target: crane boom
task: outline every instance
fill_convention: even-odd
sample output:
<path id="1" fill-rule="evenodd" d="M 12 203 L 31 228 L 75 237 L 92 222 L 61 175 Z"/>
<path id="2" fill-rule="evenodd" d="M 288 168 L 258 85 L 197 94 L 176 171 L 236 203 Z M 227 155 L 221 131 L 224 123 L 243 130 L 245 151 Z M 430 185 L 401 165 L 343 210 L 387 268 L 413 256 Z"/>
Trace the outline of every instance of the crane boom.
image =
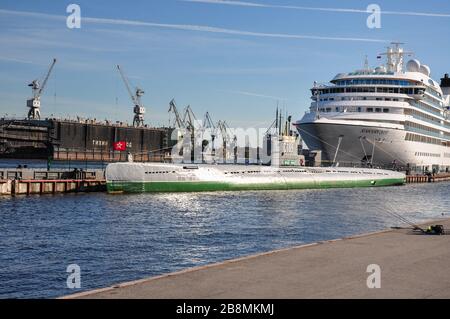
<path id="1" fill-rule="evenodd" d="M 53 69 L 57 61 L 56 58 L 54 58 L 52 63 L 43 82 L 43 83 L 40 88 L 38 92 L 38 96 L 40 97 L 41 96 L 46 85 Z"/>
<path id="2" fill-rule="evenodd" d="M 191 108 L 189 104 L 185 109 L 184 118 L 183 120 L 187 127 L 187 129 L 191 131 L 192 133 L 192 135 L 196 127 L 196 121 L 197 121 L 196 117 Z"/>
<path id="3" fill-rule="evenodd" d="M 175 100 L 173 99 L 172 99 L 169 104 L 169 111 L 167 112 L 173 112 L 175 116 L 175 121 L 178 129 L 179 128 L 185 128 L 185 124 L 180 115 L 176 106 Z"/>
<path id="4" fill-rule="evenodd" d="M 144 95 L 145 92 L 139 88 L 136 88 L 134 95 L 130 87 L 129 82 L 122 69 L 119 64 L 117 67 L 128 92 L 134 105 L 133 109 L 134 113 L 133 126 L 137 127 L 141 127 L 144 126 L 144 121 L 145 107 L 143 106 L 140 98 Z"/>
<path id="5" fill-rule="evenodd" d="M 228 155 L 232 156 L 229 153 L 230 150 L 235 150 L 235 146 L 237 138 L 235 135 L 231 138 L 231 137 L 228 131 L 231 130 L 225 121 L 218 120 L 217 126 L 220 132 L 222 139 L 222 154 L 224 163 L 228 162 L 227 161 Z"/>
<path id="6" fill-rule="evenodd" d="M 206 128 L 212 129 L 213 133 L 216 129 L 216 128 L 209 113 L 210 112 L 206 112 L 203 123 L 203 129 L 208 129 Z"/>
<path id="7" fill-rule="evenodd" d="M 134 104 L 137 105 L 137 102 L 133 93 L 129 85 L 129 83 L 127 79 L 124 74 L 123 70 L 121 69 L 120 65 L 117 65 L 117 69 L 118 69 L 122 79 L 131 98 Z"/>
<path id="8" fill-rule="evenodd" d="M 207 113 L 206 111 L 202 125 L 202 147 L 205 146 L 209 145 L 210 140 L 205 140 L 204 138 L 204 134 L 208 129 L 211 140 L 211 151 L 210 155 L 215 163 L 215 144 L 216 132 L 216 128 L 208 111 Z M 202 148 L 202 162 L 204 162 L 204 148 Z"/>

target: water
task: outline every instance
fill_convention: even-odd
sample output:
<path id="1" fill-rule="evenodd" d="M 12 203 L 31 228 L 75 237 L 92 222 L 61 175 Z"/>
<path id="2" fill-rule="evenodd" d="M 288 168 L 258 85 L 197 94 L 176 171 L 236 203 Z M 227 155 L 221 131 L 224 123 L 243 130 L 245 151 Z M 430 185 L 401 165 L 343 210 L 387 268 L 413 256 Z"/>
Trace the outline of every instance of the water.
<path id="1" fill-rule="evenodd" d="M 115 283 L 143 278 L 191 267 L 285 247 L 379 230 L 400 224 L 398 220 L 384 211 L 394 210 L 417 223 L 449 215 L 450 199 L 448 182 L 373 189 L 345 189 L 284 191 L 122 195 L 88 194 L 22 197 L 0 197 L 0 298 L 44 298 L 55 297 L 77 292 L 66 287 L 66 266 L 75 263 L 81 267 L 82 290 L 109 286 Z"/>

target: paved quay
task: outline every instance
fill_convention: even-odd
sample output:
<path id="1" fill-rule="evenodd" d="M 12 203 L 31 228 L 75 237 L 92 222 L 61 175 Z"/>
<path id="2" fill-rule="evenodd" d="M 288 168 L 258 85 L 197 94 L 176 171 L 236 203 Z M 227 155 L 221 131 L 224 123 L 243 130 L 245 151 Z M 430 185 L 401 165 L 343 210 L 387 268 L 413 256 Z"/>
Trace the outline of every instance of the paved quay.
<path id="1" fill-rule="evenodd" d="M 270 252 L 191 269 L 152 278 L 117 285 L 113 287 L 72 295 L 64 298 L 91 298 L 95 299 L 112 298 L 178 298 L 182 299 L 199 298 L 209 299 L 214 298 L 232 299 L 247 298 L 406 298 L 450 298 L 450 235 L 435 236 L 414 234 L 409 230 L 390 230 L 337 240 L 323 242 Z M 371 274 L 367 272 L 367 266 L 375 263 L 381 267 L 381 288 L 368 289 L 366 280 Z M 426 224 L 441 224 L 450 231 L 450 218 Z"/>

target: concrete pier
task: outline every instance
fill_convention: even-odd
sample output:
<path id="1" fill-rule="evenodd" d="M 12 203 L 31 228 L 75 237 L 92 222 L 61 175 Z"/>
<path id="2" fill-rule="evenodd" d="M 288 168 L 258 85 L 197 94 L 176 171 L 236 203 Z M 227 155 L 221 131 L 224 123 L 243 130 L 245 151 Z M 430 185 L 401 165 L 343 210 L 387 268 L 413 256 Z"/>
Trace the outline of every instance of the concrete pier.
<path id="1" fill-rule="evenodd" d="M 220 263 L 191 269 L 161 276 L 117 285 L 113 287 L 72 295 L 64 298 L 91 298 L 95 299 L 112 298 L 179 298 L 183 299 L 198 298 L 222 298 L 226 299 L 241 298 L 400 298 L 450 298 L 450 235 L 435 236 L 414 234 L 411 230 L 389 230 L 380 232 L 338 240 L 323 242 L 270 252 Z M 379 265 L 381 270 L 381 288 L 368 289 L 367 280 L 371 274 L 367 272 L 367 267 L 373 264 Z M 442 224 L 446 229 L 450 229 L 450 219 L 427 224 Z"/>
<path id="2" fill-rule="evenodd" d="M 0 169 L 0 195 L 10 195 L 14 196 L 19 195 L 46 194 L 99 191 L 106 191 L 106 183 L 103 170 L 70 171 L 66 170 L 57 170 L 49 171 L 41 169 L 30 169 L 4 170 Z"/>

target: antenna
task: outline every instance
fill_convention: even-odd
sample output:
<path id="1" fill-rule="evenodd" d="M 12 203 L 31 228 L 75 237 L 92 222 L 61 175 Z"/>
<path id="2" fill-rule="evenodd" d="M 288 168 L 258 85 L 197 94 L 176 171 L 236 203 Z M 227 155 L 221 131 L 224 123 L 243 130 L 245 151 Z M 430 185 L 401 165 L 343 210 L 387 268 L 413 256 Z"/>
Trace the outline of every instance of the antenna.
<path id="1" fill-rule="evenodd" d="M 404 55 L 406 54 L 410 55 L 414 53 L 412 52 L 405 52 L 401 46 L 405 43 L 397 42 L 393 42 L 391 43 L 392 47 L 387 47 L 387 52 L 379 54 L 382 55 L 386 55 L 387 59 L 386 66 L 387 72 L 402 72 L 403 70 Z"/>

